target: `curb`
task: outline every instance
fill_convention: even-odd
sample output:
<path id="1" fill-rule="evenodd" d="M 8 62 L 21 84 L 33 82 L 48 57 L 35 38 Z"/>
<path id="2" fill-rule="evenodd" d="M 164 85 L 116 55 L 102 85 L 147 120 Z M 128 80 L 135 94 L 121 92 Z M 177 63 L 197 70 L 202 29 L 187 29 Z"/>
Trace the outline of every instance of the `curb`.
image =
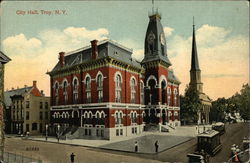
<path id="1" fill-rule="evenodd" d="M 76 144 L 72 144 L 60 142 L 58 143 L 59 142 L 54 142 L 43 140 L 36 140 L 28 138 L 29 139 L 25 139 L 23 140 L 37 141 L 51 143 L 58 144 L 67 145 L 74 146 L 83 147 L 97 149 L 112 151 L 119 152 L 131 153 L 138 154 L 144 154 L 155 155 L 166 151 L 180 145 L 190 141 L 196 138 L 194 137 L 195 138 L 191 138 L 183 142 L 176 144 L 175 145 L 170 147 L 158 152 L 159 153 L 150 153 L 140 152 L 128 151 L 116 149 L 113 149 L 95 146 L 91 146 Z"/>

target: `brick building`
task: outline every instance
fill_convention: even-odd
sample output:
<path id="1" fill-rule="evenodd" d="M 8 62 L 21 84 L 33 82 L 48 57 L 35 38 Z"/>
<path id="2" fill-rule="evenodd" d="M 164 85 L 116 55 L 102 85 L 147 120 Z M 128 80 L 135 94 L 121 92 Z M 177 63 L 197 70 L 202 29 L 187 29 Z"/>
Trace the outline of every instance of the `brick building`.
<path id="1" fill-rule="evenodd" d="M 167 49 L 164 31 L 160 21 L 161 17 L 157 12 L 149 17 L 149 22 L 146 34 L 144 46 L 145 54 L 144 58 L 141 63 L 131 58 L 132 50 L 121 45 L 111 40 L 104 40 L 99 42 L 96 40 L 91 41 L 91 45 L 68 53 L 60 52 L 58 62 L 51 72 L 47 72 L 50 76 L 51 96 L 51 123 L 59 127 L 56 130 L 70 137 L 112 139 L 117 137 L 128 136 L 135 134 L 139 134 L 147 130 L 156 129 L 161 131 L 178 126 L 180 125 L 179 112 L 179 81 L 170 68 L 171 64 L 167 56 Z"/>
<path id="2" fill-rule="evenodd" d="M 4 100 L 4 70 L 5 66 L 3 66 L 11 60 L 11 59 L 5 55 L 5 54 L 0 51 L 0 160 L 4 159 L 3 158 L 4 146 L 4 126 L 5 128 L 4 119 L 4 109 L 5 105 Z"/>
<path id="3" fill-rule="evenodd" d="M 38 134 L 45 133 L 45 124 L 49 124 L 50 110 L 49 111 L 50 105 L 50 97 L 45 97 L 42 90 L 41 92 L 37 87 L 37 82 L 33 80 L 33 85 L 31 86 L 24 86 L 24 88 L 13 89 L 5 92 L 6 112 L 6 127 L 5 129 L 6 133 L 15 134 L 24 134 L 28 132 L 32 135 L 36 135 Z"/>

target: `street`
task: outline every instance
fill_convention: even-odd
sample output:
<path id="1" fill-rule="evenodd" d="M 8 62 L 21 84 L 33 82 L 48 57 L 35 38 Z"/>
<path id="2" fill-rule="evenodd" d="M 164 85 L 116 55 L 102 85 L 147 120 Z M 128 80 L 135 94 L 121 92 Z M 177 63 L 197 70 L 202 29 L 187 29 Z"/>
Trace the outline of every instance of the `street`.
<path id="1" fill-rule="evenodd" d="M 164 151 L 157 154 L 142 154 L 122 152 L 109 150 L 105 150 L 96 148 L 81 147 L 81 146 L 66 145 L 54 143 L 49 143 L 36 141 L 26 140 L 22 140 L 19 138 L 6 138 L 5 149 L 8 152 L 22 154 L 29 157 L 34 157 L 42 160 L 47 163 L 65 163 L 69 162 L 69 158 L 72 151 L 76 155 L 75 159 L 77 163 L 94 162 L 92 163 L 105 162 L 109 163 L 116 162 L 137 162 L 141 163 L 150 162 L 148 163 L 157 162 L 187 162 L 187 158 L 186 155 L 195 151 L 196 147 L 196 139 L 193 139 L 187 142 Z M 237 144 L 240 148 L 242 145 L 242 141 L 243 137 L 248 136 L 249 130 L 249 123 L 237 123 L 233 124 L 226 124 L 226 133 L 221 136 L 222 150 L 215 156 L 210 159 L 210 162 L 223 162 L 227 161 L 230 157 L 231 152 L 230 149 L 232 144 Z M 39 150 L 33 151 L 27 150 L 27 148 L 33 148 L 39 148 Z"/>

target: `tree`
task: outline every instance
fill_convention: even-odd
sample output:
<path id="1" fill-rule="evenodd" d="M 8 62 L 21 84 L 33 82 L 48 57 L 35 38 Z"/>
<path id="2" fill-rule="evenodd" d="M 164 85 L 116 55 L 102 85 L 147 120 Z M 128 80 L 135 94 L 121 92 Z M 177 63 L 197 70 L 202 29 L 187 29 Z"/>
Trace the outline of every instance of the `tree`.
<path id="1" fill-rule="evenodd" d="M 197 123 L 198 119 L 198 112 L 201 110 L 202 106 L 201 101 L 199 97 L 199 94 L 197 90 L 191 87 L 187 87 L 185 91 L 185 95 L 184 96 L 180 96 L 180 109 L 181 109 L 180 113 L 181 121 L 183 121 L 184 125 L 187 123 Z"/>
<path id="2" fill-rule="evenodd" d="M 250 120 L 250 86 L 248 84 L 244 84 L 246 85 L 243 85 L 243 87 L 240 92 L 241 92 L 240 99 L 239 98 L 240 102 L 239 110 L 241 117 L 245 120 Z"/>
<path id="3" fill-rule="evenodd" d="M 227 98 L 226 100 L 223 96 L 223 98 L 219 98 L 215 101 L 212 102 L 212 106 L 210 112 L 210 121 L 223 122 L 225 119 L 225 115 L 224 113 L 227 109 Z"/>

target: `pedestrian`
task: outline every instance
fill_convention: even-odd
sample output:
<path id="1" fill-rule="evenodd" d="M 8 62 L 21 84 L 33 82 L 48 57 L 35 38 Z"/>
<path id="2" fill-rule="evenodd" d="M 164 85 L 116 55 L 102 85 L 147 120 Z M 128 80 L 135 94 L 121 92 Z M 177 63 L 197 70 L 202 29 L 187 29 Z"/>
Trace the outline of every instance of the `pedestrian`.
<path id="1" fill-rule="evenodd" d="M 158 152 L 159 144 L 158 139 L 155 143 L 155 152 L 157 153 Z"/>
<path id="2" fill-rule="evenodd" d="M 135 145 L 135 152 L 138 152 L 138 144 L 136 140 Z"/>
<path id="3" fill-rule="evenodd" d="M 71 163 L 74 163 L 74 158 L 75 156 L 73 152 L 70 156 Z"/>

